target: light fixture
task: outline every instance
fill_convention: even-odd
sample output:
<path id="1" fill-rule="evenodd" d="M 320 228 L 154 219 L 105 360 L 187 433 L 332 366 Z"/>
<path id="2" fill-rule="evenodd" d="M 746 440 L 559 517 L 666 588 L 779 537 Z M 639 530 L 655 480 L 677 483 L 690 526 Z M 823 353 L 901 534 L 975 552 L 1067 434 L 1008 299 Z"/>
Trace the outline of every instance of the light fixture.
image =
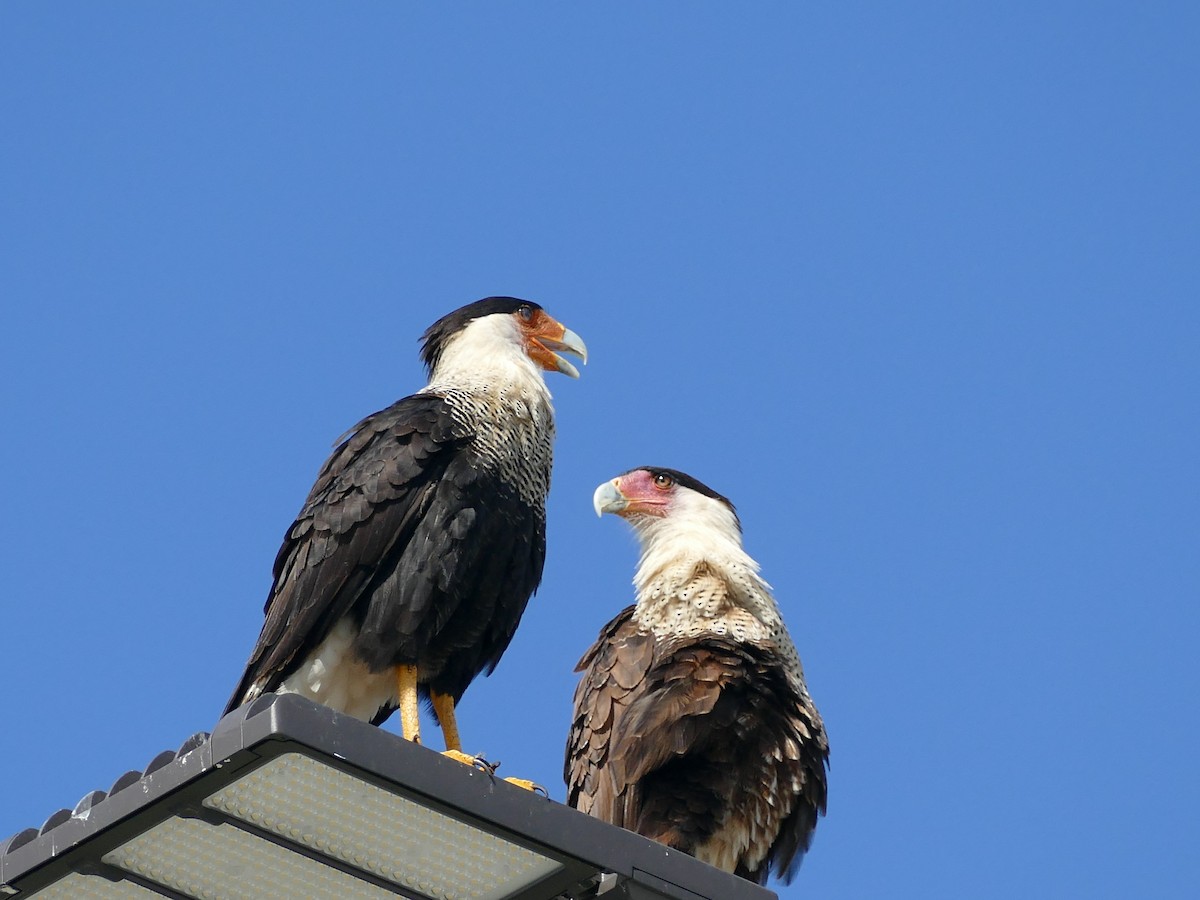
<path id="1" fill-rule="evenodd" d="M 206 799 L 203 804 L 413 891 L 441 900 L 500 900 L 562 868 L 556 860 L 381 788 L 306 756 L 294 752 L 280 756 Z"/>
<path id="2" fill-rule="evenodd" d="M 298 898 L 341 900 L 583 900 L 594 896 L 610 900 L 769 900 L 773 893 L 641 837 L 606 824 L 386 732 L 293 695 L 268 695 L 224 717 L 211 734 L 197 734 L 174 753 L 159 754 L 144 771 L 124 774 L 109 791 L 89 793 L 74 810 L 59 810 L 38 830 L 28 829 L 0 843 L 0 895 L 47 900 L 154 900 L 165 897 L 201 900 L 268 900 Z"/>

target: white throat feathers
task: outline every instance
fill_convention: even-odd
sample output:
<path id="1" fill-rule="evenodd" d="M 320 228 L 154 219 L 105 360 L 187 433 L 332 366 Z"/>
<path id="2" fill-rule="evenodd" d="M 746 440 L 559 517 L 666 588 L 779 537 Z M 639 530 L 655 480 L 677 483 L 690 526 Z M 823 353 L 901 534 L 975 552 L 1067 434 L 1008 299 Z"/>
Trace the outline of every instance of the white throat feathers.
<path id="1" fill-rule="evenodd" d="M 431 374 L 430 383 L 422 392 L 439 392 L 446 389 L 460 389 L 470 386 L 514 387 L 538 394 L 549 404 L 550 394 L 540 368 L 527 354 L 522 332 L 516 321 L 509 315 L 491 315 L 474 319 L 448 340 Z"/>
<path id="2" fill-rule="evenodd" d="M 799 658 L 769 585 L 759 574 L 759 564 L 744 551 L 735 513 L 722 502 L 690 490 L 681 491 L 667 516 L 637 516 L 630 519 L 643 550 L 633 580 L 638 595 L 634 619 L 662 640 L 693 640 L 706 634 L 729 635 L 739 641 L 775 646 L 795 684 L 802 688 L 804 680 Z"/>

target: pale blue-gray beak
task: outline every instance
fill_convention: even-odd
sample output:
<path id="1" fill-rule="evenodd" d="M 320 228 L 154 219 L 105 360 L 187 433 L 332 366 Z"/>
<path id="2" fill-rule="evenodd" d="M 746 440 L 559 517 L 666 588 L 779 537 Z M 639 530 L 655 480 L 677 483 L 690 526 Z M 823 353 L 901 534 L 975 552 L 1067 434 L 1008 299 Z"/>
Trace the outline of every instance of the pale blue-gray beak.
<path id="1" fill-rule="evenodd" d="M 587 361 L 587 349 L 583 340 L 575 333 L 569 329 L 564 329 L 563 334 L 557 339 L 539 337 L 540 342 L 553 354 L 557 371 L 573 378 L 579 378 L 580 374 L 577 368 L 553 351 L 559 351 L 572 354 L 580 358 L 585 366 Z"/>
<path id="2" fill-rule="evenodd" d="M 624 510 L 628 505 L 628 501 L 618 488 L 618 480 L 614 479 L 603 483 L 595 490 L 593 497 L 593 506 L 598 516 L 602 516 L 604 512 L 618 513 Z"/>

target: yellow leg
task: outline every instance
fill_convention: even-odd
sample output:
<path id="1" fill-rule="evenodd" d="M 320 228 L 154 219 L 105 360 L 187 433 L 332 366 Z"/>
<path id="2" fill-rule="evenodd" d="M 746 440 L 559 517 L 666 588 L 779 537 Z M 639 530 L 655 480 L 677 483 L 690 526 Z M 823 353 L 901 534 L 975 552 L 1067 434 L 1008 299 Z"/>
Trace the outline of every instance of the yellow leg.
<path id="1" fill-rule="evenodd" d="M 480 757 L 472 757 L 462 752 L 461 739 L 457 725 L 454 700 L 451 696 L 431 691 L 432 703 L 439 722 L 443 731 L 446 749 L 442 754 L 465 764 L 480 767 L 492 772 L 496 766 L 488 763 Z M 540 791 L 548 797 L 548 791 L 530 780 L 511 778 L 505 780 L 527 790 Z"/>
<path id="2" fill-rule="evenodd" d="M 475 766 L 481 761 L 462 752 L 461 738 L 457 726 L 454 701 L 451 696 L 431 691 L 431 698 L 434 709 L 443 732 L 446 749 L 442 754 L 464 764 Z"/>
<path id="3" fill-rule="evenodd" d="M 400 712 L 401 716 L 402 730 L 404 738 L 420 744 L 420 734 L 419 711 L 417 688 L 417 666 L 401 665 L 396 668 Z"/>
<path id="4" fill-rule="evenodd" d="M 431 696 L 433 707 L 444 734 L 446 750 L 461 752 L 462 746 L 456 720 L 454 700 L 451 696 L 431 691 Z"/>

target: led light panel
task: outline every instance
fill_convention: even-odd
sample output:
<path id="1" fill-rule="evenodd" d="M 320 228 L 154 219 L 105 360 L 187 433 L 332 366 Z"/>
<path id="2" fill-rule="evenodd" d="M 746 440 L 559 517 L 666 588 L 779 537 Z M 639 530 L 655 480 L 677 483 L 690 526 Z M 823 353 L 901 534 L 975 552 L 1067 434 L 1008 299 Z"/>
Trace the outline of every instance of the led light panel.
<path id="1" fill-rule="evenodd" d="M 333 900 L 395 900 L 393 893 L 244 831 L 231 824 L 212 825 L 194 818 L 170 818 L 102 857 L 102 861 L 199 900 L 295 900 L 299 898 L 329 898 Z"/>
<path id="2" fill-rule="evenodd" d="M 161 900 L 161 895 L 128 881 L 111 881 L 100 876 L 73 873 L 29 895 L 38 900 Z"/>
<path id="3" fill-rule="evenodd" d="M 500 900 L 562 868 L 557 861 L 402 797 L 301 754 L 291 753 L 279 756 L 207 798 L 203 805 L 258 827 L 435 900 Z"/>

